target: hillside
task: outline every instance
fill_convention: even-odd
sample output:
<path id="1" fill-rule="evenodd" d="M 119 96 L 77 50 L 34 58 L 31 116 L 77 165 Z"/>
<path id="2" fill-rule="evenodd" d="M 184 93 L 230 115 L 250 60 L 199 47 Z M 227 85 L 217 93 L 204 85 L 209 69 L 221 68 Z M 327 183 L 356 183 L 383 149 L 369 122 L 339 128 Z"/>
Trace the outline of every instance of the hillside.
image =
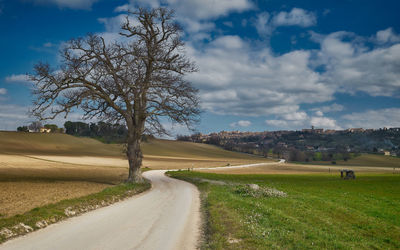
<path id="1" fill-rule="evenodd" d="M 93 139 L 85 137 L 77 137 L 65 134 L 52 134 L 34 133 L 12 132 L 0 132 L 0 154 L 15 154 L 50 155 L 73 156 L 91 156 L 114 157 L 124 157 L 123 146 L 115 144 L 105 144 Z M 224 150 L 216 146 L 196 143 L 167 140 L 152 139 L 143 143 L 143 147 L 144 155 L 172 157 L 187 158 L 221 158 L 244 159 L 261 159 L 251 155 Z"/>
<path id="2" fill-rule="evenodd" d="M 6 132 L 2 131 L 0 134 L 0 153 L 4 154 L 22 154 L 55 155 L 78 156 L 78 155 L 95 156 L 107 156 L 109 157 L 122 156 L 122 148 L 120 145 L 104 144 L 94 139 L 86 138 L 81 138 L 68 135 L 55 133 L 51 134 L 37 133 L 13 132 Z"/>

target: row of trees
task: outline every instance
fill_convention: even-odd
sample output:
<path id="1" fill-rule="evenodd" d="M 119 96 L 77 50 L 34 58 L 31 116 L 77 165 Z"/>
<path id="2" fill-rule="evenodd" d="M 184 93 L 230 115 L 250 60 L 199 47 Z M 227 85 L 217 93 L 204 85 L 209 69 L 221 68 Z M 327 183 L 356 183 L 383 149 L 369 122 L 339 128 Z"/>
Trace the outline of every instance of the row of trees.
<path id="1" fill-rule="evenodd" d="M 125 143 L 127 138 L 128 132 L 126 126 L 119 124 L 114 124 L 102 122 L 94 123 L 74 122 L 68 121 L 64 123 L 65 133 L 76 136 L 85 136 L 95 138 L 100 140 L 106 143 Z"/>

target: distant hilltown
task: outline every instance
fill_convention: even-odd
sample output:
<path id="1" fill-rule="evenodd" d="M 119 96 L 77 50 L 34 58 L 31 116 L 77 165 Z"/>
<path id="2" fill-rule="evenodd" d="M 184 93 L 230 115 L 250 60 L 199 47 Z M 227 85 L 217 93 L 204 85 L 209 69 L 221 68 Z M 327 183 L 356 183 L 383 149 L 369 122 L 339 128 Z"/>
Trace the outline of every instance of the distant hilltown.
<path id="1" fill-rule="evenodd" d="M 290 131 L 286 130 L 278 131 L 249 132 L 233 131 L 223 131 L 216 133 L 204 134 L 198 133 L 188 136 L 177 136 L 178 140 L 212 144 L 223 147 L 226 149 L 236 151 L 260 155 L 267 157 L 275 157 L 284 158 L 289 161 L 298 161 L 302 162 L 315 161 L 331 161 L 335 164 L 336 160 L 347 160 L 361 153 L 373 153 L 389 155 L 395 157 L 400 154 L 400 128 L 386 128 L 374 129 L 352 128 L 344 130 L 326 130 L 314 127 L 298 131 Z"/>

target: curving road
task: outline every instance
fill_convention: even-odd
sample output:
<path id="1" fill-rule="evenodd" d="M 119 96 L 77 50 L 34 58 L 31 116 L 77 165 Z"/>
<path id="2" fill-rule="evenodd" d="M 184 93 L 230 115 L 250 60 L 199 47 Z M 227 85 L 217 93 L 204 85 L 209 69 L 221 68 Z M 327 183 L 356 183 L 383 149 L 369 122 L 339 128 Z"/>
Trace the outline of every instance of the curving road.
<path id="1" fill-rule="evenodd" d="M 12 240 L 0 245 L 0 249 L 21 249 L 50 250 L 94 249 L 98 250 L 105 249 L 195 249 L 199 238 L 200 213 L 199 209 L 200 205 L 198 189 L 189 183 L 164 176 L 165 170 L 155 170 L 144 173 L 145 177 L 152 181 L 152 190 L 126 200 L 67 220 L 50 226 L 46 228 Z"/>

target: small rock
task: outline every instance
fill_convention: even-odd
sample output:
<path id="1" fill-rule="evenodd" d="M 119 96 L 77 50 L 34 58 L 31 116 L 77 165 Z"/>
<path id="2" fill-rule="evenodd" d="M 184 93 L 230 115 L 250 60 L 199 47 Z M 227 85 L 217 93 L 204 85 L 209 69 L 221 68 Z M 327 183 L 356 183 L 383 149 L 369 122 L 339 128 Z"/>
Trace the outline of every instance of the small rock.
<path id="1" fill-rule="evenodd" d="M 255 184 L 247 184 L 248 187 L 254 190 L 259 190 L 260 189 L 259 185 Z"/>
<path id="2" fill-rule="evenodd" d="M 47 221 L 44 220 L 36 222 L 35 226 L 38 228 L 43 228 L 48 226 L 48 225 Z"/>
<path id="3" fill-rule="evenodd" d="M 33 228 L 29 226 L 24 224 L 25 223 L 19 223 L 19 224 L 14 226 L 13 229 L 18 232 L 21 233 L 25 233 L 33 231 Z"/>
<path id="4" fill-rule="evenodd" d="M 69 207 L 64 210 L 64 214 L 69 217 L 69 216 L 73 216 L 76 215 L 76 211 L 75 211 L 71 209 L 73 208 Z"/>
<path id="5" fill-rule="evenodd" d="M 234 244 L 238 243 L 242 240 L 240 239 L 238 239 L 230 237 L 229 237 L 227 241 L 229 242 L 227 243 Z"/>
<path id="6" fill-rule="evenodd" d="M 11 237 L 15 236 L 15 232 L 14 234 L 10 229 L 6 228 L 2 228 L 0 231 L 0 235 L 6 238 L 6 239 Z"/>

